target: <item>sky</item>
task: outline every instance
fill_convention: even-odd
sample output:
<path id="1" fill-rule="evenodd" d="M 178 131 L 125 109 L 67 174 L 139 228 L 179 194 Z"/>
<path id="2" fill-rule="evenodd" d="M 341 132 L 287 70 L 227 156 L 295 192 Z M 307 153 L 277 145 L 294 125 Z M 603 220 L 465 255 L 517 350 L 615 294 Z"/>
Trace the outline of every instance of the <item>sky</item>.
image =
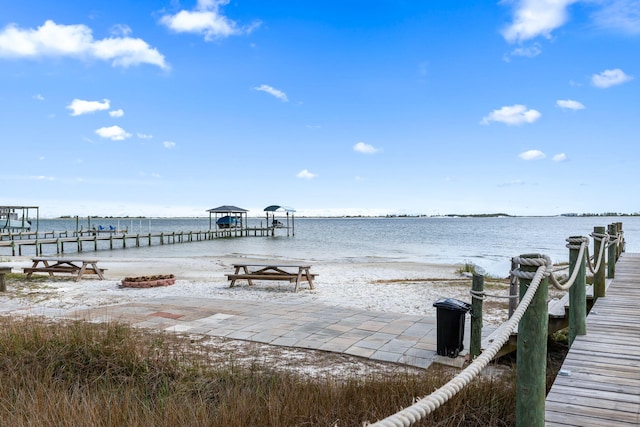
<path id="1" fill-rule="evenodd" d="M 634 187 L 640 183 L 639 153 L 640 117 L 640 0 L 526 0 L 482 1 L 415 0 L 267 1 L 246 0 L 140 1 L 0 0 L 0 184 L 0 205 L 39 205 L 41 218 L 63 215 L 207 216 L 206 209 L 233 204 L 262 217 L 262 208 L 273 204 L 294 207 L 299 215 L 436 215 L 504 212 L 513 215 L 555 215 L 565 213 L 640 212 Z"/>

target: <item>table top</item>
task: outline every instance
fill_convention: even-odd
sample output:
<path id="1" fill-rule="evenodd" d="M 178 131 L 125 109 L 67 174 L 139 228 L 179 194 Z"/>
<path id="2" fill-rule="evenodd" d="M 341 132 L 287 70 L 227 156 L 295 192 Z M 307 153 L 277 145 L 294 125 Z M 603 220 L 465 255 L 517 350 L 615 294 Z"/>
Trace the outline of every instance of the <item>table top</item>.
<path id="1" fill-rule="evenodd" d="M 311 266 L 310 265 L 302 264 L 277 264 L 273 263 L 267 264 L 249 264 L 245 263 L 235 264 L 234 262 L 233 266 L 236 267 L 263 267 L 284 268 L 288 267 L 293 268 L 311 268 Z"/>
<path id="2" fill-rule="evenodd" d="M 67 262 L 75 262 L 92 263 L 96 263 L 99 261 L 97 260 L 78 259 L 70 258 L 66 258 L 46 257 L 35 257 L 30 259 L 35 262 L 36 261 L 46 261 Z"/>

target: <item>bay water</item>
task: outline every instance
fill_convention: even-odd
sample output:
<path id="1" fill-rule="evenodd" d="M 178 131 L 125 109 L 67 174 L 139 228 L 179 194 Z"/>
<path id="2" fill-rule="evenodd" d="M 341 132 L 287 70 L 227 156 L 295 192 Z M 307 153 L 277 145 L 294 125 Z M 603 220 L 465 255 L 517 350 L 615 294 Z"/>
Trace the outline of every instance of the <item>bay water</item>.
<path id="1" fill-rule="evenodd" d="M 606 226 L 613 222 L 622 222 L 628 252 L 640 252 L 640 217 L 557 217 L 437 217 L 383 218 L 295 218 L 295 236 L 287 236 L 287 229 L 278 229 L 275 237 L 222 238 L 209 241 L 147 247 L 107 250 L 100 250 L 96 255 L 100 258 L 115 257 L 124 258 L 165 257 L 232 256 L 267 258 L 282 261 L 301 261 L 331 263 L 369 262 L 407 262 L 449 264 L 473 263 L 492 275 L 503 277 L 508 275 L 511 258 L 522 254 L 537 253 L 549 255 L 555 263 L 568 261 L 568 252 L 565 239 L 570 236 L 589 236 L 595 226 Z M 208 230 L 210 226 L 209 218 L 157 218 L 133 219 L 125 218 L 39 219 L 39 232 L 84 229 L 95 227 L 126 229 L 133 234 Z M 266 218 L 248 218 L 248 227 L 266 226 Z"/>

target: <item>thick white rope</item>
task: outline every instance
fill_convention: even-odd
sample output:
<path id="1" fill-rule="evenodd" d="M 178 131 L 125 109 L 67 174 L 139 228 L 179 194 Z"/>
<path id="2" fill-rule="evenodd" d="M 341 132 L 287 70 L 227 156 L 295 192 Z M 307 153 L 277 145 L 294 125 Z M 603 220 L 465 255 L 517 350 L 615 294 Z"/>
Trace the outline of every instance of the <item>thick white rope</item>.
<path id="1" fill-rule="evenodd" d="M 597 261 L 594 266 L 591 262 L 591 258 L 589 253 L 588 238 L 580 236 L 581 237 L 571 237 L 565 240 L 569 243 L 565 246 L 570 249 L 580 250 L 577 258 L 581 260 L 586 250 L 586 258 L 589 262 L 586 263 L 591 274 L 595 274 L 599 269 L 604 258 L 604 249 L 605 245 L 601 243 Z M 574 269 L 573 273 L 569 279 L 559 280 L 552 274 L 549 275 L 551 282 L 555 288 L 565 291 L 569 289 L 574 284 L 578 273 L 578 269 Z M 518 298 L 517 294 L 508 296 L 491 294 L 472 290 L 469 292 L 473 298 L 484 301 L 487 297 L 501 299 L 513 299 Z M 596 240 L 605 242 L 609 240 L 609 234 L 592 233 L 591 236 Z M 570 266 L 553 269 L 553 273 L 570 268 Z"/>
<path id="2" fill-rule="evenodd" d="M 471 293 L 472 298 L 477 299 L 483 301 L 488 297 L 489 298 L 504 299 L 516 299 L 519 297 L 516 295 L 504 295 L 490 294 L 483 292 L 485 291 L 480 291 L 470 290 L 470 295 Z"/>
<path id="3" fill-rule="evenodd" d="M 600 269 L 602 262 L 604 259 L 604 250 L 606 243 L 609 239 L 609 235 L 607 234 L 595 233 L 595 232 L 590 235 L 595 240 L 601 242 L 597 261 L 594 267 L 590 260 L 591 260 L 587 247 L 587 261 L 588 259 L 587 265 L 591 273 L 591 274 L 595 275 Z"/>
<path id="4" fill-rule="evenodd" d="M 621 241 L 620 235 L 616 236 L 616 238 L 611 238 L 611 236 L 607 245 L 607 248 L 614 245 L 619 245 Z"/>
<path id="5" fill-rule="evenodd" d="M 578 260 L 583 259 L 586 249 L 588 252 L 588 238 L 584 237 L 571 237 L 565 240 L 569 243 L 565 246 L 570 249 L 579 250 L 577 258 Z M 562 283 L 556 279 L 552 273 L 550 276 L 550 281 L 556 289 L 566 291 L 574 284 L 580 269 L 575 267 L 571 276 L 566 282 Z"/>
<path id="6" fill-rule="evenodd" d="M 502 330 L 490 345 L 466 368 L 447 383 L 434 392 L 418 401 L 412 405 L 390 416 L 371 425 L 377 427 L 388 427 L 408 426 L 424 418 L 454 396 L 474 379 L 491 361 L 506 342 L 526 311 L 534 296 L 543 278 L 548 276 L 552 266 L 551 260 L 547 255 L 540 258 L 513 258 L 521 265 L 529 265 L 538 266 L 536 272 L 532 273 L 532 280 L 530 285 L 517 308 Z M 530 275 L 516 270 L 514 274 Z"/>

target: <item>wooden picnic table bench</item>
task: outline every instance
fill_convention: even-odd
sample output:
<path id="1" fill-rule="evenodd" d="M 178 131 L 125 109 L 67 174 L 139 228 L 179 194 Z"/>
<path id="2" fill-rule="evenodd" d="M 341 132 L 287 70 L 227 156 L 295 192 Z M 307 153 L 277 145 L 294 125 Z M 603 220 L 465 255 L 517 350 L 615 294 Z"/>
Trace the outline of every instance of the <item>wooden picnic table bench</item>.
<path id="1" fill-rule="evenodd" d="M 94 260 L 63 258 L 40 257 L 32 258 L 33 263 L 31 267 L 22 268 L 27 275 L 27 279 L 35 272 L 45 272 L 52 276 L 56 273 L 68 273 L 76 276 L 76 281 L 80 281 L 84 274 L 97 274 L 100 280 L 104 279 L 103 273 L 106 270 L 97 266 L 98 261 Z"/>
<path id="2" fill-rule="evenodd" d="M 233 264 L 235 271 L 233 274 L 226 274 L 227 278 L 231 281 L 230 287 L 234 287 L 237 280 L 246 280 L 251 287 L 253 284 L 253 280 L 269 280 L 288 281 L 295 284 L 296 293 L 301 281 L 308 281 L 310 289 L 314 289 L 313 279 L 317 275 L 310 273 L 311 265 L 281 264 Z"/>

